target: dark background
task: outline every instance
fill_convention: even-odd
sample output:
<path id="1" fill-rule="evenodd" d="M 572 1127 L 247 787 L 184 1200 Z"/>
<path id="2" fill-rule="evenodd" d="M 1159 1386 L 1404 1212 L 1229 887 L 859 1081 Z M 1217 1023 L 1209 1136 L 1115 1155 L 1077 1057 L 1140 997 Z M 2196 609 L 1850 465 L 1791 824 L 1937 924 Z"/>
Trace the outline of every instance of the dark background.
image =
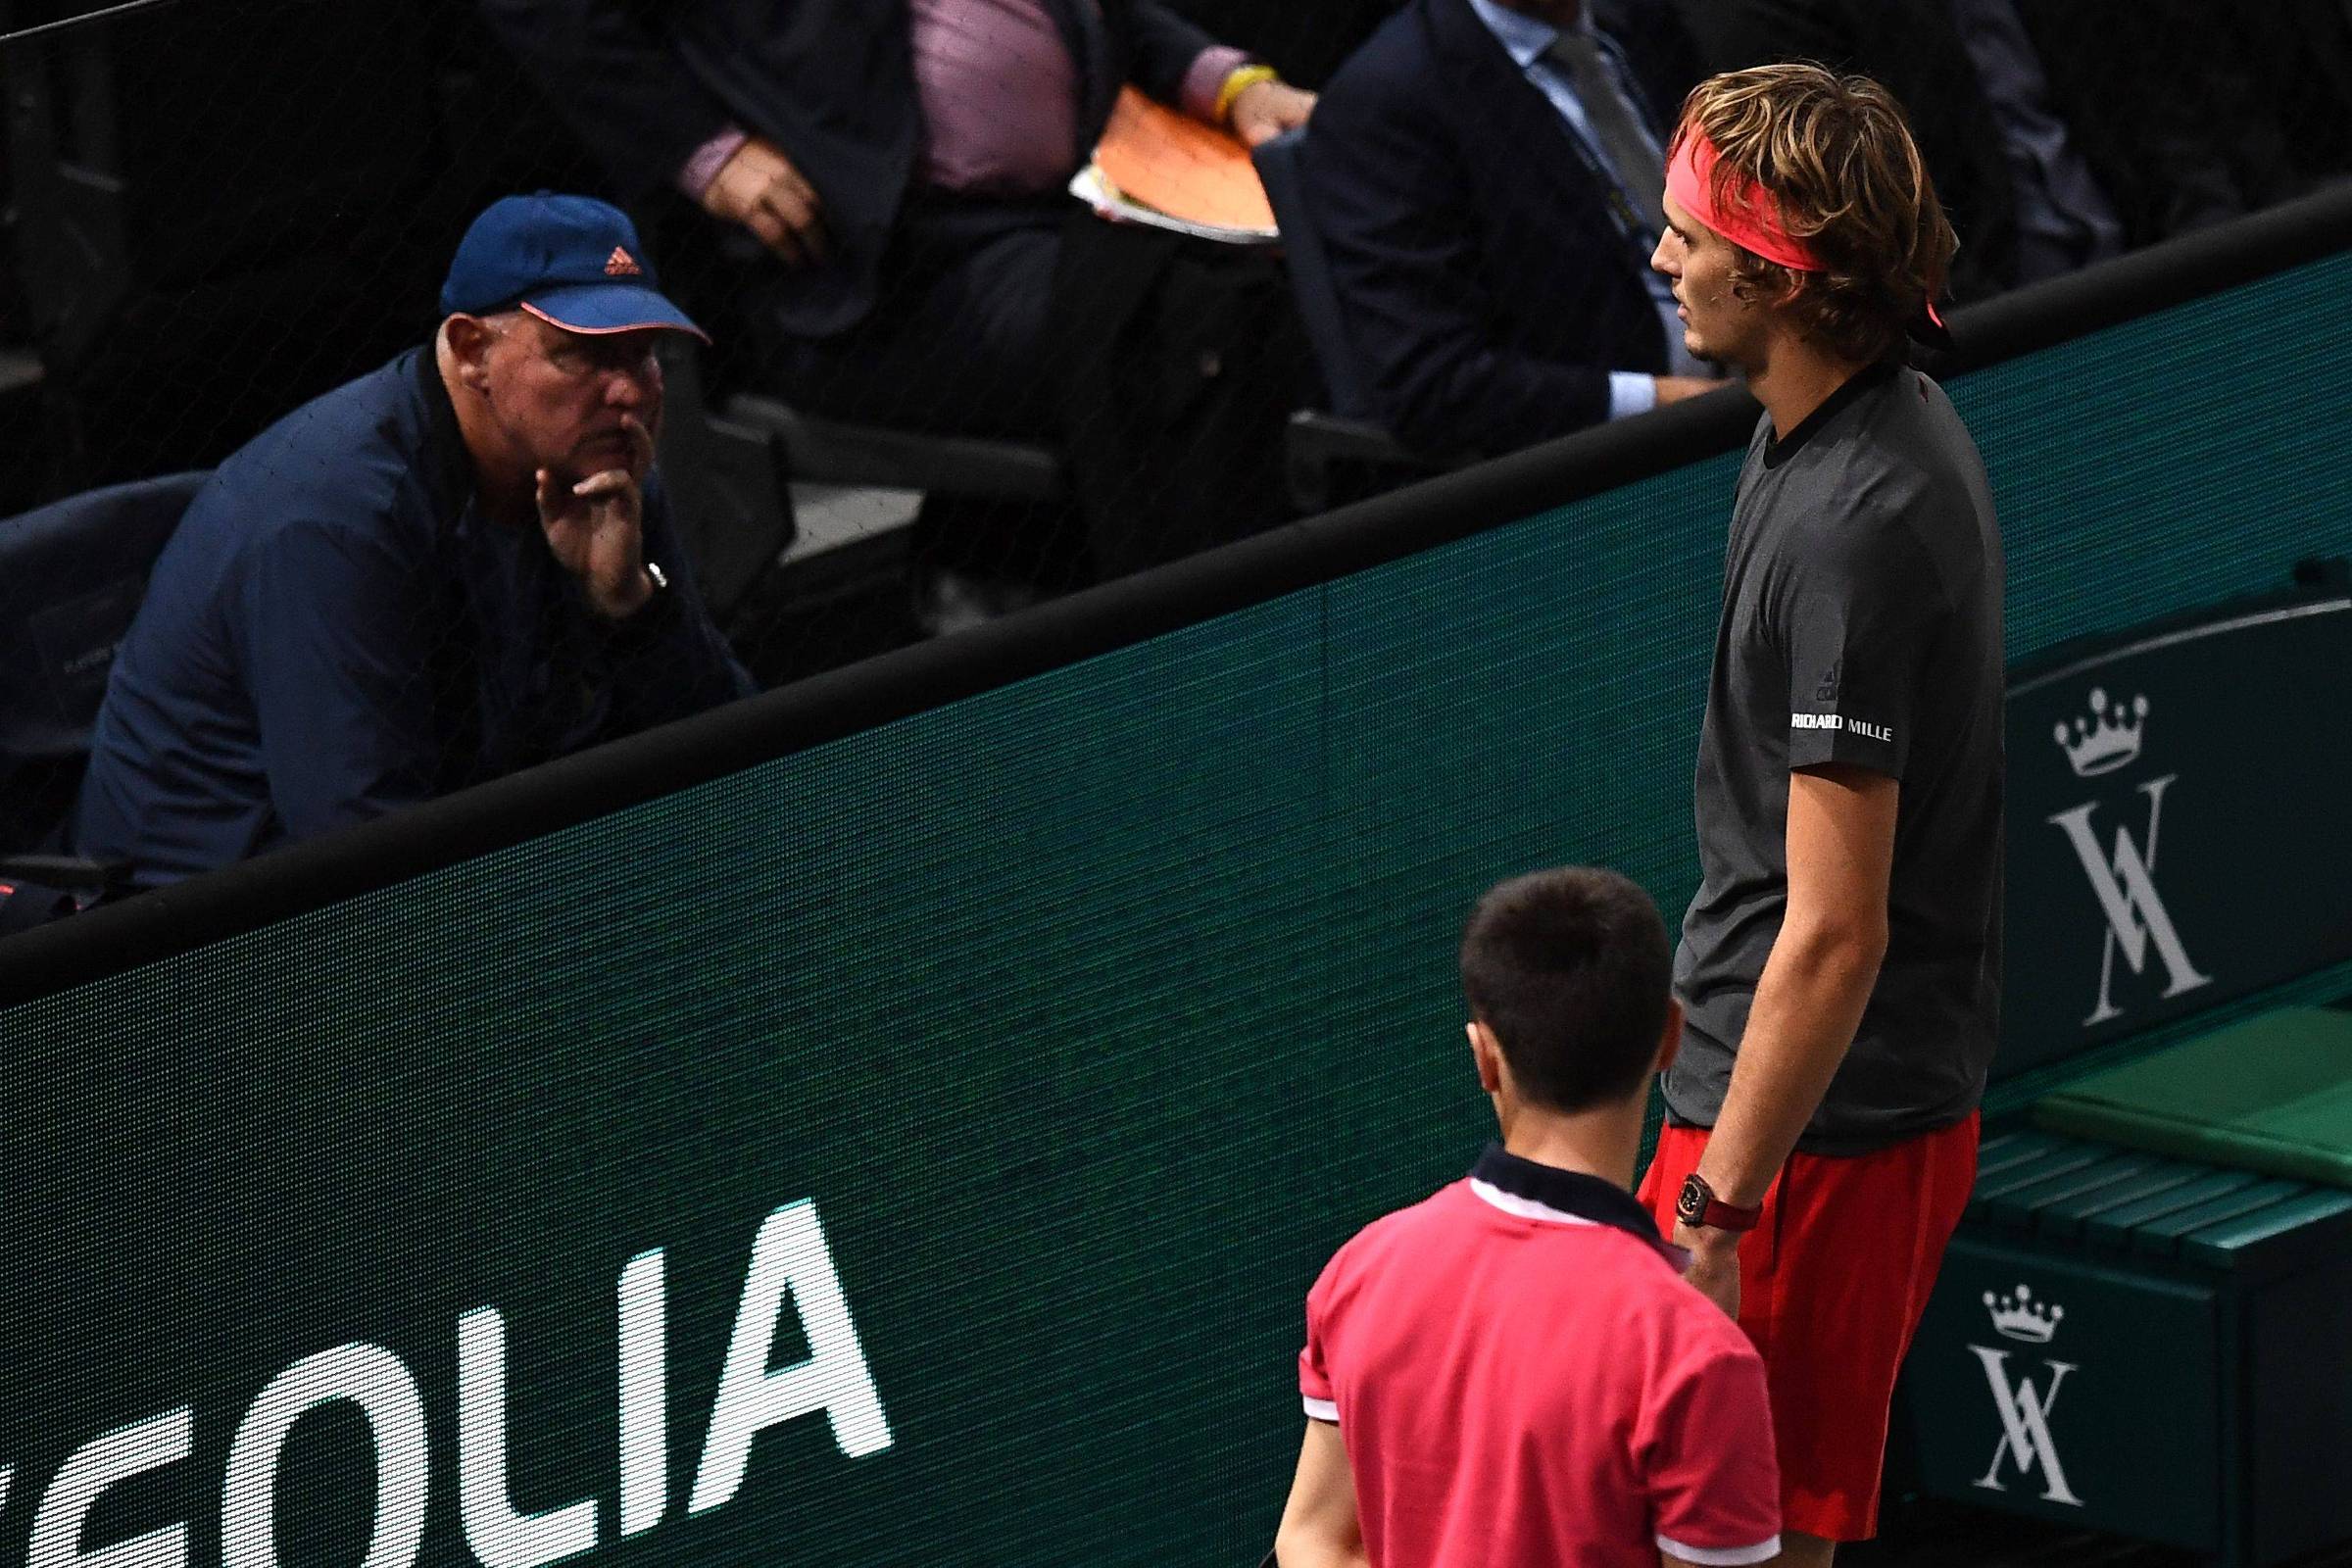
<path id="1" fill-rule="evenodd" d="M 0 274 L 0 344 L 38 356 L 48 380 L 0 395 L 19 438 L 0 462 L 0 512 L 101 483 L 213 465 L 283 412 L 373 366 L 427 333 L 446 258 L 469 218 L 495 196 L 540 188 L 601 190 L 604 178 L 465 0 L 187 0 L 0 48 L 8 88 L 6 247 Z M 1268 6 L 1201 0 L 1179 6 L 1236 43 L 1264 52 L 1299 82 L 1318 83 L 1387 11 L 1372 0 Z M 661 198 L 637 211 L 675 293 L 723 321 L 725 276 L 700 262 L 704 219 L 678 198 Z M 0 32 L 93 10 L 86 0 L 0 0 Z"/>

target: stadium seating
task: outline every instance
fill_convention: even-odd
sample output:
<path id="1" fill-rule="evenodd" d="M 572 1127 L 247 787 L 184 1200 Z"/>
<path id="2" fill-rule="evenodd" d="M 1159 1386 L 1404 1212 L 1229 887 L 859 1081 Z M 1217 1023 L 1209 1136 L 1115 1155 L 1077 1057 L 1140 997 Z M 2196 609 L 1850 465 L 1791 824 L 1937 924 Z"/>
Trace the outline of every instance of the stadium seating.
<path id="1" fill-rule="evenodd" d="M 113 658 L 136 612 L 154 562 L 208 474 L 187 472 L 86 492 L 0 523 L 0 874 L 80 891 L 109 891 L 121 878 L 122 868 L 58 857 L 59 834 L 79 780 Z"/>
<path id="2" fill-rule="evenodd" d="M 1292 416 L 1287 435 L 1286 471 L 1293 505 L 1310 514 L 1394 484 L 1454 466 L 1415 454 L 1380 425 L 1374 416 L 1369 380 L 1346 328 L 1300 172 L 1308 132 L 1304 128 L 1271 138 L 1251 154 L 1281 232 L 1291 286 L 1325 388 L 1328 410 L 1299 410 Z"/>
<path id="3" fill-rule="evenodd" d="M 722 627 L 795 539 L 796 522 L 789 487 L 789 461 L 782 442 L 773 431 L 716 415 L 708 407 L 698 358 L 682 345 L 664 358 L 665 403 L 660 455 L 676 523 L 695 562 L 699 588 Z"/>
<path id="4" fill-rule="evenodd" d="M 822 418 L 767 394 L 749 392 L 736 395 L 725 407 L 729 422 L 767 433 L 779 444 L 791 481 L 808 485 L 906 492 L 1016 504 L 1044 504 L 1063 500 L 1070 489 L 1065 462 L 1054 448 L 1018 442 L 934 434 Z M 804 617 L 831 599 L 858 603 L 904 598 L 913 553 L 916 514 L 909 508 L 886 527 L 861 529 L 854 550 L 828 550 L 789 563 L 782 595 Z"/>
<path id="5" fill-rule="evenodd" d="M 782 441 L 794 479 L 812 483 L 905 489 L 988 499 L 1040 502 L 1061 499 L 1068 489 L 1061 460 L 1051 448 L 1016 442 L 933 434 L 833 420 L 811 416 L 772 396 L 745 392 L 730 401 L 727 412 L 732 419 L 774 432 Z"/>

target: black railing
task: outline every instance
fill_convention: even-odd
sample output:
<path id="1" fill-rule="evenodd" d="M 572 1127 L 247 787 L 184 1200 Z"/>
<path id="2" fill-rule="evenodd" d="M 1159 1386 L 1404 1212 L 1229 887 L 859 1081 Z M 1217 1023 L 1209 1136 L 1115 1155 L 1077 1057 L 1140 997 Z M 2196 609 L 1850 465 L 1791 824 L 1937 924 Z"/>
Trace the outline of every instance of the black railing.
<path id="1" fill-rule="evenodd" d="M 439 869 L 634 805 L 1175 629 L 1385 564 L 1736 448 L 1753 425 L 1753 404 L 1721 393 L 1530 449 L 1045 605 L 967 633 L 892 652 L 691 719 L 540 766 L 348 830 L 0 942 L 0 1007 L 45 996 Z M 2024 356 L 2352 247 L 2352 187 L 2339 187 L 2034 286 L 1956 314 L 1946 376 Z"/>

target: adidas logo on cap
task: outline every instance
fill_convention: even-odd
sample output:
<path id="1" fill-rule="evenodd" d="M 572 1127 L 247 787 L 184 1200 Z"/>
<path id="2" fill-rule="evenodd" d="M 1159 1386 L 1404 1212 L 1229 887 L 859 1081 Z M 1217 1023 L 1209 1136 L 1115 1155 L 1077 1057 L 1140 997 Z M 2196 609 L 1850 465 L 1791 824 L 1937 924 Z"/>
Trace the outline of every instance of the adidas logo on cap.
<path id="1" fill-rule="evenodd" d="M 610 276 L 631 276 L 642 275 L 644 270 L 623 247 L 615 246 L 604 266 L 604 272 Z"/>

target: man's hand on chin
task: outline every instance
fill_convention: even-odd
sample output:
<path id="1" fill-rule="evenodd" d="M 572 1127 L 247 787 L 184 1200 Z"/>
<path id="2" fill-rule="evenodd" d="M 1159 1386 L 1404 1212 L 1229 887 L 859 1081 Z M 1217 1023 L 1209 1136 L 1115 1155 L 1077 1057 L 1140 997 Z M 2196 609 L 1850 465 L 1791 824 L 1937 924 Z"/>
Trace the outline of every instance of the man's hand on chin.
<path id="1" fill-rule="evenodd" d="M 1740 1303 L 1740 1281 L 1739 1251 L 1740 1233 L 1713 1228 L 1678 1224 L 1673 1235 L 1674 1244 L 1687 1250 L 1692 1258 L 1684 1278 L 1737 1322 Z"/>
<path id="2" fill-rule="evenodd" d="M 623 466 L 601 470 L 568 485 L 553 470 L 542 468 L 536 474 L 536 506 L 550 548 L 560 564 L 578 578 L 595 612 L 614 621 L 625 618 L 644 605 L 656 589 L 643 558 L 642 486 L 637 474 L 650 466 L 653 440 L 643 425 L 632 423 L 630 461 Z"/>

